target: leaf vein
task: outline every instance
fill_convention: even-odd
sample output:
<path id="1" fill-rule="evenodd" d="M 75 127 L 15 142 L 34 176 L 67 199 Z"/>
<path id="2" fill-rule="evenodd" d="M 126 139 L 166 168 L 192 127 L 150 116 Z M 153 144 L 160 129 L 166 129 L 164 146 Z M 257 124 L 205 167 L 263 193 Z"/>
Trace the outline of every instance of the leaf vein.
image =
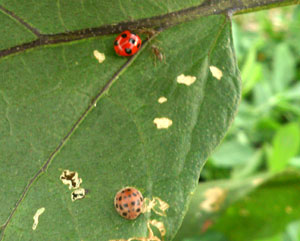
<path id="1" fill-rule="evenodd" d="M 20 17 L 18 16 L 13 12 L 5 8 L 4 6 L 0 5 L 0 10 L 14 20 L 22 25 L 32 33 L 36 36 L 38 37 L 42 36 L 41 35 L 40 31 L 32 26 Z"/>

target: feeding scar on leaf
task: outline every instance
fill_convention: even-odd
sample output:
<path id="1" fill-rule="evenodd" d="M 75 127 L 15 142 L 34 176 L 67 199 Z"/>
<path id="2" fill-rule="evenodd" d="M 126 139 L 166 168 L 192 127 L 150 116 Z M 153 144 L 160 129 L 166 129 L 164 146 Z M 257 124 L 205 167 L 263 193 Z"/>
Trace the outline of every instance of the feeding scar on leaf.
<path id="1" fill-rule="evenodd" d="M 142 213 L 150 212 L 151 210 L 158 215 L 162 216 L 166 216 L 166 211 L 169 207 L 169 206 L 166 202 L 162 200 L 158 197 L 153 197 L 152 200 L 148 198 L 144 198 L 144 204 L 142 208 Z"/>
<path id="2" fill-rule="evenodd" d="M 173 123 L 172 120 L 168 119 L 170 118 L 163 117 L 161 118 L 155 118 L 153 121 L 154 124 L 156 125 L 157 129 L 165 129 L 169 128 L 172 124 Z"/>
<path id="3" fill-rule="evenodd" d="M 97 62 L 102 63 L 105 59 L 105 55 L 104 54 L 99 52 L 98 50 L 95 50 L 93 51 L 94 57 L 99 61 Z"/>
<path id="4" fill-rule="evenodd" d="M 111 241 L 131 241 L 135 240 L 142 241 L 163 241 L 164 239 L 165 233 L 166 235 L 166 230 L 163 222 L 158 221 L 154 219 L 155 220 L 149 220 L 147 223 L 147 228 L 149 233 L 148 237 L 134 237 L 127 239 L 129 240 L 124 239 L 110 240 Z M 161 237 L 161 238 L 158 237 L 154 235 L 153 228 L 152 230 L 151 225 L 157 228 L 160 233 Z"/>
<path id="5" fill-rule="evenodd" d="M 213 76 L 214 77 L 219 80 L 221 79 L 223 75 L 222 71 L 218 68 L 214 66 L 211 66 L 209 67 L 211 72 Z"/>
<path id="6" fill-rule="evenodd" d="M 188 86 L 192 85 L 196 80 L 196 77 L 194 76 L 186 76 L 183 74 L 182 74 L 178 76 L 177 79 L 177 83 L 182 84 L 184 84 Z"/>
<path id="7" fill-rule="evenodd" d="M 38 209 L 33 217 L 34 223 L 33 221 L 32 229 L 35 230 L 36 230 L 39 220 L 39 216 L 45 211 L 45 208 L 43 207 Z"/>
<path id="8" fill-rule="evenodd" d="M 207 212 L 214 212 L 219 210 L 226 197 L 226 192 L 225 190 L 218 187 L 214 187 L 216 188 L 211 188 L 205 191 L 204 195 L 206 199 L 202 202 L 200 204 L 200 208 Z"/>
<path id="9" fill-rule="evenodd" d="M 163 103 L 167 102 L 167 98 L 163 96 L 158 99 L 158 103 L 162 104 Z"/>
<path id="10" fill-rule="evenodd" d="M 79 188 L 75 190 L 71 193 L 71 199 L 73 202 L 77 200 L 83 199 L 84 198 L 86 194 L 86 190 L 83 188 Z"/>
<path id="11" fill-rule="evenodd" d="M 68 185 L 70 190 L 79 188 L 81 183 L 82 183 L 82 179 L 78 177 L 78 173 L 76 172 L 71 171 L 67 170 L 64 170 L 60 177 L 61 181 L 64 183 L 62 184 Z"/>
<path id="12" fill-rule="evenodd" d="M 68 170 L 64 170 L 60 177 L 60 180 L 64 183 L 62 184 L 68 185 L 70 190 L 72 189 L 76 189 L 71 193 L 71 198 L 72 202 L 82 199 L 86 196 L 86 191 L 84 188 L 80 188 L 80 184 L 82 183 L 82 179 L 78 177 L 78 173 L 73 171 Z"/>

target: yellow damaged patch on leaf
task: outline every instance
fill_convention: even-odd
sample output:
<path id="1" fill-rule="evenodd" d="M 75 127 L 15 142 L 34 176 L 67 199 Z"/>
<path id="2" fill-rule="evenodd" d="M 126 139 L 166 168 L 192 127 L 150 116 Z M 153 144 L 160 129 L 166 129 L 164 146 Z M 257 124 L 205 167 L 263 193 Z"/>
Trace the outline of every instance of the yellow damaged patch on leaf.
<path id="1" fill-rule="evenodd" d="M 39 222 L 39 216 L 44 213 L 45 209 L 43 206 L 42 208 L 40 208 L 38 209 L 33 217 L 34 221 L 32 227 L 33 230 L 36 230 L 37 226 Z"/>
<path id="2" fill-rule="evenodd" d="M 162 104 L 163 103 L 167 102 L 167 98 L 163 96 L 158 99 L 158 103 Z"/>
<path id="3" fill-rule="evenodd" d="M 166 211 L 169 207 L 169 206 L 166 202 L 162 200 L 158 197 L 153 197 L 153 199 L 145 198 L 144 201 L 144 205 L 142 209 L 143 214 L 144 213 L 152 211 L 151 210 L 158 215 L 162 216 L 166 216 Z"/>
<path id="4" fill-rule="evenodd" d="M 81 183 L 82 183 L 82 179 L 78 177 L 78 173 L 73 171 L 68 170 L 64 170 L 60 176 L 60 180 L 64 183 L 62 184 L 68 185 L 70 190 L 73 189 L 75 190 L 71 193 L 71 198 L 72 202 L 82 199 L 85 197 L 87 192 L 86 189 L 80 187 Z"/>
<path id="5" fill-rule="evenodd" d="M 158 221 L 154 219 L 155 220 L 149 220 L 147 223 L 147 228 L 149 233 L 148 237 L 134 237 L 127 239 L 123 239 L 109 240 L 112 241 L 137 241 L 135 240 L 142 241 L 163 241 L 166 234 L 166 230 L 163 222 Z M 161 237 L 156 237 L 151 226 L 154 226 L 159 232 L 161 236 Z"/>
<path id="6" fill-rule="evenodd" d="M 206 199 L 202 202 L 200 204 L 200 208 L 207 212 L 215 212 L 219 210 L 227 195 L 225 190 L 219 187 L 215 187 L 207 190 L 206 191 L 204 194 L 204 195 Z"/>
<path id="7" fill-rule="evenodd" d="M 223 72 L 218 68 L 214 66 L 211 66 L 209 67 L 213 77 L 214 77 L 219 80 L 222 78 L 223 74 Z"/>
<path id="8" fill-rule="evenodd" d="M 153 121 L 154 124 L 156 125 L 157 129 L 166 129 L 170 127 L 173 123 L 173 121 L 171 119 L 164 117 L 160 118 L 155 118 Z"/>
<path id="9" fill-rule="evenodd" d="M 86 190 L 83 188 L 79 188 L 75 190 L 71 193 L 71 199 L 73 202 L 77 200 L 83 199 L 84 198 L 86 194 Z"/>
<path id="10" fill-rule="evenodd" d="M 177 79 L 177 83 L 182 84 L 189 86 L 191 85 L 196 81 L 196 77 L 194 76 L 188 76 L 190 75 L 184 76 L 186 75 L 182 74 L 178 76 Z"/>
<path id="11" fill-rule="evenodd" d="M 105 58 L 105 57 L 104 53 L 100 53 L 98 50 L 94 50 L 93 52 L 94 56 L 98 61 L 100 63 L 104 62 Z"/>
<path id="12" fill-rule="evenodd" d="M 64 170 L 60 177 L 60 180 L 64 183 L 62 184 L 68 185 L 70 190 L 79 188 L 81 183 L 82 183 L 82 179 L 78 177 L 78 173 L 73 171 L 68 170 Z"/>

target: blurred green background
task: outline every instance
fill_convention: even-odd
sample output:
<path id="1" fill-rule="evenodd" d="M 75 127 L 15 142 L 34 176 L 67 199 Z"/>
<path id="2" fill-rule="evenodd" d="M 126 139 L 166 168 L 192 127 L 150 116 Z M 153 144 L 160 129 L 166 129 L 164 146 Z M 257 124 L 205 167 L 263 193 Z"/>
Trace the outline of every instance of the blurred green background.
<path id="1" fill-rule="evenodd" d="M 295 6 L 274 9 L 236 16 L 233 20 L 233 31 L 236 53 L 243 84 L 243 93 L 240 108 L 229 132 L 214 154 L 210 157 L 201 174 L 200 183 L 182 227 L 175 240 L 196 241 L 246 240 L 265 241 L 300 241 L 300 214 L 299 210 L 300 198 L 300 180 L 299 176 L 300 164 L 300 6 Z M 199 211 L 205 197 L 205 192 L 210 188 L 217 196 L 215 206 L 211 206 L 206 210 Z M 250 188 L 250 183 L 255 184 L 255 180 L 263 180 L 254 188 Z M 235 214 L 238 205 L 245 207 Z M 223 186 L 224 194 L 216 188 Z"/>
<path id="2" fill-rule="evenodd" d="M 300 6 L 294 7 L 279 8 L 250 14 L 241 15 L 234 18 L 233 29 L 235 48 L 243 84 L 243 95 L 237 116 L 229 132 L 223 142 L 207 163 L 202 173 L 202 177 L 205 181 L 223 178 L 242 178 L 256 173 L 260 171 L 278 172 L 289 166 L 300 167 L 300 156 L 299 152 L 300 144 L 300 27 Z"/>

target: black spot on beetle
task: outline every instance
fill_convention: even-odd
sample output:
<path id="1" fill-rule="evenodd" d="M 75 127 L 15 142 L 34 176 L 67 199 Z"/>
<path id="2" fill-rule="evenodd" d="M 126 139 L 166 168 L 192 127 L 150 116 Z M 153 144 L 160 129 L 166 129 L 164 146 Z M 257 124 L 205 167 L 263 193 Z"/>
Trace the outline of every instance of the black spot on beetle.
<path id="1" fill-rule="evenodd" d="M 136 212 L 140 212 L 140 208 L 138 208 L 137 210 L 136 208 Z"/>
<path id="2" fill-rule="evenodd" d="M 135 40 L 131 38 L 129 40 L 130 43 L 135 44 Z"/>
<path id="3" fill-rule="evenodd" d="M 126 38 L 127 36 L 127 34 L 125 33 L 121 35 L 123 37 L 121 38 Z"/>
<path id="4" fill-rule="evenodd" d="M 130 205 L 133 205 L 134 207 L 135 203 L 134 201 L 130 203 L 132 204 Z"/>
<path id="5" fill-rule="evenodd" d="M 131 54 L 132 52 L 133 51 L 129 48 L 125 48 L 125 51 L 127 54 Z M 130 189 L 129 188 L 129 190 L 130 190 Z"/>
<path id="6" fill-rule="evenodd" d="M 128 207 L 128 206 L 127 202 L 125 205 L 124 203 L 124 207 Z"/>
<path id="7" fill-rule="evenodd" d="M 123 216 L 127 216 L 127 213 L 125 212 L 122 213 Z"/>
<path id="8" fill-rule="evenodd" d="M 120 204 L 119 208 L 120 206 L 120 210 L 123 210 L 123 208 L 121 204 Z"/>
<path id="9" fill-rule="evenodd" d="M 140 42 L 137 46 L 138 49 L 140 46 Z"/>
<path id="10" fill-rule="evenodd" d="M 143 199 L 144 198 L 140 197 L 140 200 L 143 201 Z"/>
<path id="11" fill-rule="evenodd" d="M 118 208 L 118 204 L 116 204 L 116 208 Z"/>
<path id="12" fill-rule="evenodd" d="M 131 194 L 130 195 L 129 193 L 128 198 L 131 198 Z"/>
<path id="13" fill-rule="evenodd" d="M 114 45 L 117 46 L 118 45 L 118 41 L 116 40 L 115 39 Z"/>
<path id="14" fill-rule="evenodd" d="M 119 198 L 119 201 L 123 200 L 122 199 L 121 195 Z"/>
<path id="15" fill-rule="evenodd" d="M 137 196 L 137 194 L 135 193 L 131 193 L 134 195 L 132 196 Z"/>

